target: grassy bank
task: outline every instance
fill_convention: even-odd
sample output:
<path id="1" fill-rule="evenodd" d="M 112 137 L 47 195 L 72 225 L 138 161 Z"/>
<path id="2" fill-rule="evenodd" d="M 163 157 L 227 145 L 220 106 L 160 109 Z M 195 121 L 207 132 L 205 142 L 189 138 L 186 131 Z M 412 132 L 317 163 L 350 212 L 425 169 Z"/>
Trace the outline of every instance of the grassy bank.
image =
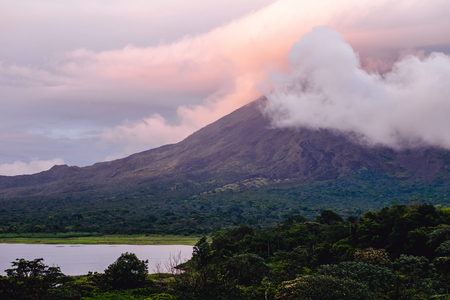
<path id="1" fill-rule="evenodd" d="M 13 243 L 36 244 L 120 244 L 143 245 L 193 245 L 198 242 L 201 236 L 189 236 L 167 235 L 100 235 L 89 233 L 69 233 L 47 234 L 32 233 L 20 234 L 9 234 L 0 234 L 0 243 Z"/>

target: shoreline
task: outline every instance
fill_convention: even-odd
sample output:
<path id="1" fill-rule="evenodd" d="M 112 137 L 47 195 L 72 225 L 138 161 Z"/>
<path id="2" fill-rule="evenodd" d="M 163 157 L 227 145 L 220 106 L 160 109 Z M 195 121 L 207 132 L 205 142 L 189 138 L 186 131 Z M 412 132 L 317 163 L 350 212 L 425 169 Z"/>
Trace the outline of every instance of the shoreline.
<path id="1" fill-rule="evenodd" d="M 55 237 L 50 234 L 0 234 L 0 244 L 72 244 L 95 245 L 103 244 L 144 245 L 195 245 L 202 236 L 190 236 L 168 235 L 146 235 L 142 234 L 128 235 L 95 235 L 69 234 L 61 236 L 61 234 L 55 234 Z"/>

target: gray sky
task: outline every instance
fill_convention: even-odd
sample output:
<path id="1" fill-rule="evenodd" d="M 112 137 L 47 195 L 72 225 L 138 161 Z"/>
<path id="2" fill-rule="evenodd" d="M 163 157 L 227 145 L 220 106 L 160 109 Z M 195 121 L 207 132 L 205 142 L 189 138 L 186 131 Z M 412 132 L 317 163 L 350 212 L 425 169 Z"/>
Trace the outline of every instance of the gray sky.
<path id="1" fill-rule="evenodd" d="M 175 143 L 202 127 L 258 97 L 268 91 L 267 87 L 279 84 L 273 74 L 293 74 L 289 59 L 293 45 L 315 26 L 325 25 L 342 35 L 344 43 L 355 53 L 365 72 L 387 74 L 396 62 L 411 54 L 423 61 L 434 51 L 448 52 L 450 43 L 449 28 L 450 2 L 442 0 L 420 1 L 286 0 L 148 1 L 130 0 L 100 1 L 0 0 L 0 144 L 0 174 L 11 175 L 39 172 L 57 164 L 85 166 L 100 161 L 111 160 L 168 143 Z M 436 71 L 442 78 L 447 73 L 445 56 Z M 428 119 L 405 109 L 400 112 L 407 118 Z M 295 100 L 313 111 L 322 108 L 303 101 Z M 434 104 L 435 109 L 447 112 L 447 103 Z M 330 45 L 323 57 L 333 56 L 335 44 Z M 423 135 L 429 136 L 435 125 L 431 124 Z M 297 126 L 303 122 L 292 122 L 291 126 Z M 340 128 L 341 122 L 329 126 Z M 298 104 L 286 109 L 295 110 Z M 306 55 L 299 59 L 313 59 Z M 433 141 L 444 139 L 438 136 Z"/>

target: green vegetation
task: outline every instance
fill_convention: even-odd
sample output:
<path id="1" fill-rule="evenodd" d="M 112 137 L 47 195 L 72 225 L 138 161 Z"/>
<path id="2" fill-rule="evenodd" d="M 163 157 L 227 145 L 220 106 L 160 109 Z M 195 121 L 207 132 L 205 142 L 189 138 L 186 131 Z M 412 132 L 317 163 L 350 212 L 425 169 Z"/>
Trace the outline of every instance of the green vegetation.
<path id="1" fill-rule="evenodd" d="M 213 234 L 220 230 L 228 230 L 241 225 L 245 225 L 260 228 L 267 228 L 283 221 L 291 215 L 301 215 L 312 221 L 324 209 L 330 209 L 342 217 L 355 216 L 360 217 L 364 212 L 377 210 L 395 203 L 407 205 L 416 201 L 436 205 L 450 206 L 450 182 L 443 172 L 429 183 L 418 180 L 414 182 L 399 181 L 397 177 L 380 173 L 364 167 L 348 176 L 332 180 L 299 183 L 286 180 L 260 186 L 247 186 L 240 189 L 219 189 L 215 186 L 199 186 L 187 183 L 181 186 L 149 186 L 133 192 L 125 191 L 112 194 L 88 193 L 62 194 L 58 196 L 41 196 L 13 199 L 0 199 L 0 233 L 46 233 L 44 234 L 79 232 L 95 235 L 139 234 L 144 235 L 177 235 L 181 236 Z"/>
<path id="2" fill-rule="evenodd" d="M 0 243 L 16 243 L 39 244 L 117 244 L 140 245 L 194 245 L 200 236 L 157 235 L 100 235 L 95 233 L 69 232 L 67 233 L 6 233 L 0 234 Z"/>
<path id="3" fill-rule="evenodd" d="M 144 261 L 140 261 L 135 254 L 126 252 L 121 255 L 113 264 L 109 265 L 107 269 L 105 269 L 105 282 L 109 285 L 119 289 L 127 289 L 136 288 L 141 286 L 145 283 L 146 277 L 148 273 L 148 260 Z"/>
<path id="4" fill-rule="evenodd" d="M 323 210 L 313 222 L 300 215 L 292 215 L 282 223 L 264 229 L 245 226 L 236 227 L 229 230 L 216 232 L 210 242 L 204 236 L 195 244 L 192 259 L 186 262 L 175 256 L 164 267 L 159 266 L 158 273 L 144 277 L 146 262 L 129 253 L 124 254 L 106 269 L 104 274 L 90 274 L 80 277 L 53 276 L 50 285 L 38 285 L 36 279 L 44 282 L 47 276 L 45 272 L 34 276 L 12 276 L 21 272 L 9 271 L 7 277 L 0 277 L 0 296 L 12 299 L 60 299 L 65 300 L 124 299 L 246 299 L 290 299 L 313 300 L 366 299 L 387 300 L 447 299 L 450 295 L 450 208 L 415 202 L 408 205 L 397 204 L 375 211 L 365 213 L 361 218 L 350 216 L 345 220 L 331 210 Z M 32 262 L 17 260 L 25 265 Z M 15 263 L 13 269 L 20 265 Z"/>

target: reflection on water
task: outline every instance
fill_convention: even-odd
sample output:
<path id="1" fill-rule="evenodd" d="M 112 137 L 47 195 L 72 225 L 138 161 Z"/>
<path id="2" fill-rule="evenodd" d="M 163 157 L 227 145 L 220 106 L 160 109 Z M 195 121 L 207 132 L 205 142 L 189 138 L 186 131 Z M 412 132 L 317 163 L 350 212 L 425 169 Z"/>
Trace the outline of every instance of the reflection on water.
<path id="1" fill-rule="evenodd" d="M 5 269 L 11 268 L 11 262 L 18 258 L 23 258 L 27 260 L 32 260 L 38 258 L 44 258 L 44 264 L 51 266 L 59 266 L 64 274 L 69 275 L 82 275 L 86 274 L 90 271 L 95 272 L 102 272 L 123 253 L 128 252 L 135 253 L 140 260 L 149 260 L 149 273 L 154 273 L 155 263 L 160 262 L 164 265 L 164 262 L 168 260 L 170 256 L 179 255 L 186 260 L 191 258 L 193 247 L 182 245 L 75 245 L 23 244 L 0 244 L 0 275 L 6 275 Z"/>

